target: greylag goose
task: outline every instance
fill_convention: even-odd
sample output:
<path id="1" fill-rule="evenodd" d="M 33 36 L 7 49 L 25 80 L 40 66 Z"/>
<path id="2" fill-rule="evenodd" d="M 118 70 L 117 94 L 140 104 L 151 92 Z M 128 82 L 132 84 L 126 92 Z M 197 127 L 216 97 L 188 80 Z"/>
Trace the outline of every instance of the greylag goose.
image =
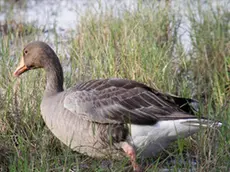
<path id="1" fill-rule="evenodd" d="M 155 155 L 164 148 L 168 146 L 170 142 L 175 141 L 178 137 L 183 138 L 191 135 L 198 131 L 202 125 L 203 127 L 214 126 L 221 126 L 221 122 L 216 122 L 203 118 L 199 119 L 194 114 L 195 110 L 191 104 L 198 103 L 194 100 L 162 93 L 141 83 L 132 80 L 115 78 L 113 79 L 99 79 L 81 83 L 67 90 L 63 90 L 63 71 L 59 59 L 51 47 L 43 42 L 37 41 L 28 44 L 23 50 L 23 55 L 17 68 L 14 73 L 16 77 L 29 70 L 40 68 L 45 68 L 47 80 L 45 91 L 41 104 L 41 114 L 47 126 L 58 139 L 75 151 L 94 157 L 101 157 L 120 158 L 127 155 L 130 158 L 134 171 L 140 171 L 140 167 L 136 161 L 137 154 L 143 157 L 149 157 Z"/>

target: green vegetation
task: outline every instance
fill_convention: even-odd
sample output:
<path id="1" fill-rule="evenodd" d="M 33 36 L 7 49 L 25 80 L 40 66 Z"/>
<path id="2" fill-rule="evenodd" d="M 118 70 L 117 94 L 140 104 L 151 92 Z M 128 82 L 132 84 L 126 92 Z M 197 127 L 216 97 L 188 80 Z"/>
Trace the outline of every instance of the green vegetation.
<path id="1" fill-rule="evenodd" d="M 97 78 L 118 77 L 127 78 L 139 81 L 163 91 L 186 97 L 192 97 L 200 101 L 201 109 L 201 114 L 212 119 L 216 119 L 223 122 L 223 126 L 218 130 L 202 131 L 191 138 L 180 140 L 160 155 L 152 159 L 146 160 L 146 171 L 156 171 L 160 168 L 166 168 L 176 171 L 183 169 L 182 171 L 188 171 L 194 168 L 198 171 L 230 171 L 230 165 L 230 88 L 230 12 L 226 5 L 211 6 L 209 3 L 204 10 L 199 2 L 195 6 L 197 13 L 194 13 L 194 6 L 189 11 L 187 16 L 183 16 L 191 22 L 189 33 L 192 43 L 189 51 L 185 51 L 183 44 L 179 38 L 179 18 L 169 5 L 157 7 L 153 4 L 148 5 L 139 3 L 137 12 L 124 11 L 122 17 L 114 16 L 111 9 L 97 15 L 90 11 L 82 17 L 76 28 L 78 33 L 73 35 L 67 42 L 63 42 L 56 33 L 52 46 L 59 56 L 65 69 L 65 87 L 67 88 L 80 81 Z M 128 158 L 121 161 L 112 161 L 108 168 L 107 161 L 94 159 L 74 152 L 57 140 L 46 127 L 40 114 L 40 104 L 45 84 L 45 73 L 40 71 L 32 71 L 23 75 L 21 79 L 15 79 L 12 75 L 25 44 L 33 40 L 44 40 L 42 29 L 34 29 L 32 24 L 21 25 L 23 31 L 30 30 L 19 35 L 17 30 L 11 30 L 1 35 L 0 46 L 0 165 L 0 171 L 4 171 L 8 168 L 11 171 L 68 171 L 72 168 L 81 171 L 125 171 L 129 165 Z M 172 157 L 177 161 L 172 166 L 168 161 Z M 191 165 L 191 159 L 195 159 L 196 165 Z M 45 40 L 49 42 L 51 37 L 47 36 Z M 63 50 L 63 46 L 69 54 L 67 55 Z"/>

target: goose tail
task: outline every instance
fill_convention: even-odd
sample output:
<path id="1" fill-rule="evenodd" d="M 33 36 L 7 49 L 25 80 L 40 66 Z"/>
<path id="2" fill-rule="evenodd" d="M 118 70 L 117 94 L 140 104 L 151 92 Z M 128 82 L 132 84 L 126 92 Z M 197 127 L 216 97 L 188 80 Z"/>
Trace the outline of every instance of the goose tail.
<path id="1" fill-rule="evenodd" d="M 191 126 L 196 127 L 197 125 L 197 127 L 212 128 L 218 128 L 222 126 L 222 122 L 210 120 L 208 119 L 204 119 L 204 118 L 202 119 L 191 119 L 185 120 L 182 122 L 180 123 L 193 127 Z"/>

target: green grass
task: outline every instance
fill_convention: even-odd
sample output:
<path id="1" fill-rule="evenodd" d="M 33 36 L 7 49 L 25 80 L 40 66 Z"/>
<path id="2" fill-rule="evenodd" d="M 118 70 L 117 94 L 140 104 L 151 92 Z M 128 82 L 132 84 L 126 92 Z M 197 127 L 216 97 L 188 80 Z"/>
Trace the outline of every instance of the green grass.
<path id="1" fill-rule="evenodd" d="M 143 82 L 164 92 L 168 92 L 187 97 L 192 97 L 200 101 L 201 109 L 200 113 L 207 117 L 219 120 L 225 124 L 218 130 L 202 131 L 189 139 L 178 140 L 157 157 L 145 161 L 150 165 L 146 167 L 146 171 L 156 171 L 160 168 L 169 168 L 173 171 L 183 170 L 188 172 L 192 167 L 199 171 L 230 171 L 230 134 L 229 130 L 230 120 L 230 35 L 229 11 L 225 5 L 216 7 L 209 5 L 205 10 L 201 10 L 201 5 L 197 3 L 196 8 L 199 12 L 197 17 L 191 9 L 186 17 L 191 21 L 190 34 L 192 42 L 191 50 L 186 52 L 180 40 L 177 36 L 179 23 L 169 5 L 157 8 L 154 4 L 146 5 L 139 2 L 138 11 L 124 13 L 122 17 L 114 16 L 109 8 L 105 13 L 96 15 L 89 11 L 76 26 L 77 34 L 73 34 L 66 44 L 56 34 L 55 41 L 50 40 L 48 35 L 45 41 L 51 42 L 66 69 L 65 74 L 65 87 L 68 88 L 80 81 L 85 81 L 89 79 L 113 77 L 127 78 Z M 5 171 L 8 167 L 9 171 L 67 171 L 73 167 L 82 171 L 124 171 L 130 165 L 128 159 L 121 161 L 112 161 L 110 169 L 106 167 L 104 160 L 99 160 L 78 154 L 59 142 L 46 127 L 40 115 L 40 104 L 45 84 L 45 73 L 40 71 L 31 71 L 25 74 L 19 79 L 13 78 L 12 74 L 21 55 L 21 51 L 26 43 L 38 39 L 42 40 L 42 29 L 33 29 L 32 24 L 25 24 L 23 29 L 31 31 L 20 35 L 17 31 L 13 30 L 2 36 L 0 43 L 0 160 L 0 170 Z M 196 159 L 197 165 L 192 166 L 187 155 Z M 173 156 L 176 162 L 172 167 L 168 161 Z M 62 49 L 64 48 L 69 53 L 70 59 Z"/>

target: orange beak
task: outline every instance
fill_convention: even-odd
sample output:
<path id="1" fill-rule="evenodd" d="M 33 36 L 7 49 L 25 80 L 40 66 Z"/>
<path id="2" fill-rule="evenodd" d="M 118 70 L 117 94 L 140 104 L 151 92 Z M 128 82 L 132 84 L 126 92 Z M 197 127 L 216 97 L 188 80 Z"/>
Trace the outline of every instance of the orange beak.
<path id="1" fill-rule="evenodd" d="M 18 66 L 13 74 L 16 78 L 17 77 L 19 76 L 26 71 L 30 69 L 25 65 L 23 56 L 20 61 L 19 66 Z"/>

